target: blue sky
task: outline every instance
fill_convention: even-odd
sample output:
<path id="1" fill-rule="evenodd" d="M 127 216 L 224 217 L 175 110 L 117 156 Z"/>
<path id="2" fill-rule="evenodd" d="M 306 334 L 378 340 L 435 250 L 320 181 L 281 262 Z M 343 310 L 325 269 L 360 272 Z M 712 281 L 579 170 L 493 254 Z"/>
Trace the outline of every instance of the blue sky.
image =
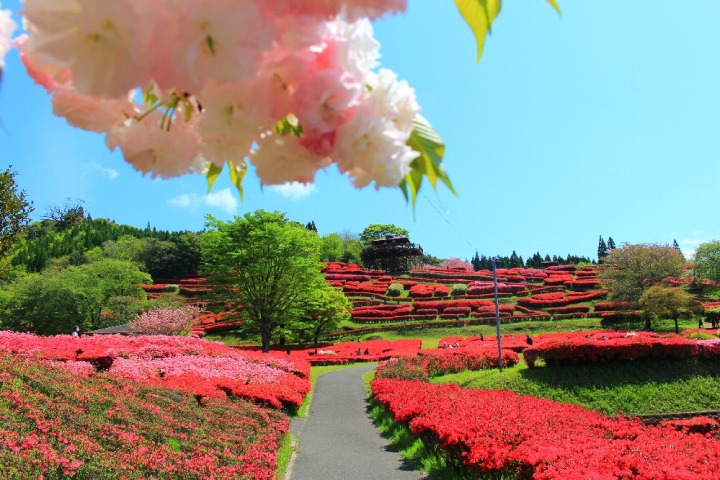
<path id="1" fill-rule="evenodd" d="M 475 42 L 451 1 L 410 0 L 407 13 L 376 21 L 375 34 L 381 43 L 382 63 L 414 86 L 423 112 L 443 137 L 447 145 L 445 163 L 458 194 L 454 196 L 441 185 L 436 193 L 428 185 L 418 197 L 415 213 L 397 189 L 356 189 L 333 168 L 319 174 L 314 185 L 306 190 L 262 188 L 251 174 L 245 180 L 245 198 L 242 203 L 224 173 L 207 196 L 204 176 L 188 176 L 161 182 L 134 171 L 117 152 L 109 153 L 100 135 L 74 129 L 52 114 L 48 96 L 27 78 L 15 52 L 9 54 L 0 91 L 0 169 L 11 164 L 18 174 L 15 180 L 34 202 L 36 219 L 67 199 L 83 201 L 89 214 L 142 228 L 149 223 L 159 229 L 200 231 L 207 213 L 225 220 L 258 209 L 283 211 L 293 220 L 316 223 L 320 234 L 344 231 L 359 233 L 370 223 L 390 223 L 406 228 L 429 255 L 468 258 L 476 251 L 488 255 L 572 254 L 595 258 L 599 234 L 620 243 L 671 243 L 675 238 L 687 254 L 700 243 L 720 238 L 718 182 L 720 166 L 720 1 L 696 0 L 681 3 L 651 0 L 560 1 L 561 17 L 542 0 L 506 1 L 479 63 L 475 63 Z M 3 7 L 18 11 L 19 1 L 4 1 Z"/>

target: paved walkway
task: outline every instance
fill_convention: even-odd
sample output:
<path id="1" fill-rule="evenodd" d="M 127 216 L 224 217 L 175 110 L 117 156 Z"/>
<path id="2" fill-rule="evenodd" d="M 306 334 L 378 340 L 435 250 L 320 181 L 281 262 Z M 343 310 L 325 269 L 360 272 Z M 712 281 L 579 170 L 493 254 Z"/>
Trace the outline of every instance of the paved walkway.
<path id="1" fill-rule="evenodd" d="M 291 432 L 299 436 L 297 455 L 288 472 L 290 480 L 323 480 L 327 479 L 354 480 L 409 480 L 428 479 L 426 475 L 416 471 L 395 452 L 391 450 L 388 440 L 382 437 L 379 430 L 373 425 L 365 401 L 367 395 L 362 378 L 363 374 L 373 369 L 376 364 L 367 364 L 326 373 L 318 378 L 312 399 L 309 419 L 292 419 Z"/>

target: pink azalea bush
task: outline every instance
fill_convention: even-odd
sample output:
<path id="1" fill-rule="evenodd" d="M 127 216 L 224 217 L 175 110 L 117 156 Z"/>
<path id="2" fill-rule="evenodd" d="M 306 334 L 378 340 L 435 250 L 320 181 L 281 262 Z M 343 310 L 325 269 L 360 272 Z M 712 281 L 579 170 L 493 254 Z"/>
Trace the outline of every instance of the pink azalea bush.
<path id="1" fill-rule="evenodd" d="M 138 315 L 131 323 L 132 327 L 139 333 L 151 335 L 178 335 L 189 334 L 195 319 L 200 314 L 200 308 L 193 306 L 186 306 L 181 308 L 159 307 L 153 308 Z"/>

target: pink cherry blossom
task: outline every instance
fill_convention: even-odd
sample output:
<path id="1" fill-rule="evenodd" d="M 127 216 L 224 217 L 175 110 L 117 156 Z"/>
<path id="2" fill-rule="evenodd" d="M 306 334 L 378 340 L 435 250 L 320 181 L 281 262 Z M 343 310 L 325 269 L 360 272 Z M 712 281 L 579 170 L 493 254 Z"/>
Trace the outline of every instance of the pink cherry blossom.
<path id="1" fill-rule="evenodd" d="M 0 10 L 0 68 L 4 67 L 4 58 L 11 46 L 10 39 L 13 32 L 18 26 L 11 20 L 11 12 L 8 10 Z"/>
<path id="2" fill-rule="evenodd" d="M 312 183 L 317 170 L 328 167 L 332 161 L 328 158 L 318 155 L 302 146 L 298 138 L 290 135 L 282 136 L 269 134 L 258 142 L 258 147 L 250 157 L 250 161 L 256 168 L 256 173 L 264 185 L 275 185 L 293 181 L 304 183 Z"/>
<path id="3" fill-rule="evenodd" d="M 115 0 L 111 2 L 97 2 L 93 0 L 26 0 L 24 12 L 30 37 L 23 47 L 27 52 L 37 52 L 46 62 L 69 68 L 72 72 L 75 85 L 80 93 L 118 98 L 137 86 L 144 87 L 149 84 L 150 74 L 148 66 L 143 63 L 143 52 L 148 50 L 148 30 L 142 16 L 138 15 L 135 0 Z"/>
<path id="4" fill-rule="evenodd" d="M 122 126 L 116 128 L 107 135 L 109 144 L 119 146 L 126 161 L 132 165 L 135 169 L 144 173 L 150 173 L 152 177 L 171 178 L 190 173 L 199 153 L 200 136 L 193 124 L 185 121 L 181 118 L 176 121 L 169 127 L 165 127 L 163 121 L 163 113 L 156 110 L 141 121 L 129 120 Z"/>

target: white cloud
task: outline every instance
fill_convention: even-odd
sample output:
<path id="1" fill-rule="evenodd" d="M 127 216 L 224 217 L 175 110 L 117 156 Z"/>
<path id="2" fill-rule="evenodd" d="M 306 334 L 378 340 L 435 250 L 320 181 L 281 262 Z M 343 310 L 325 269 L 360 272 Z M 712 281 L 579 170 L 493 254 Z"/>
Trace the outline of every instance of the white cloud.
<path id="1" fill-rule="evenodd" d="M 278 193 L 284 197 L 294 200 L 298 200 L 306 197 L 317 191 L 317 190 L 314 184 L 305 184 L 297 182 L 291 182 L 281 185 L 276 185 L 268 187 L 269 190 Z"/>
<path id="2" fill-rule="evenodd" d="M 237 201 L 230 189 L 225 189 L 208 194 L 204 196 L 204 203 L 209 206 L 218 208 L 230 214 L 234 213 L 237 209 L 238 206 Z"/>
<path id="3" fill-rule="evenodd" d="M 119 172 L 111 168 L 107 167 L 102 167 L 102 165 L 95 163 L 90 163 L 83 166 L 86 167 L 86 173 L 96 172 L 105 177 L 111 180 L 115 179 L 119 176 Z"/>
<path id="4" fill-rule="evenodd" d="M 682 251 L 685 258 L 693 258 L 696 250 L 699 245 L 708 241 L 707 239 L 697 238 L 687 238 L 678 240 L 678 244 L 680 245 Z M 695 232 L 698 233 L 703 233 L 701 232 Z"/>
<path id="5" fill-rule="evenodd" d="M 236 199 L 230 189 L 224 189 L 206 195 L 190 194 L 183 194 L 168 200 L 168 203 L 177 207 L 187 209 L 192 212 L 197 212 L 200 206 L 204 206 L 216 208 L 224 211 L 229 214 L 233 214 L 237 210 L 238 204 Z"/>

